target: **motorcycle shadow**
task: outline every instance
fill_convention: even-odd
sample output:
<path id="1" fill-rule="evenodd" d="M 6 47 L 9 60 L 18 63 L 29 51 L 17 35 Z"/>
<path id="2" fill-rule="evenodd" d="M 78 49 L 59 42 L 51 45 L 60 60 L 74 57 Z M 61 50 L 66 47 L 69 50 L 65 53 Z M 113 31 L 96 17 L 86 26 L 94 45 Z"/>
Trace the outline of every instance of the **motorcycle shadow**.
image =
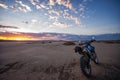
<path id="1" fill-rule="evenodd" d="M 105 63 L 99 63 L 97 66 L 96 65 L 97 69 L 95 73 L 96 74 L 93 74 L 90 78 L 90 80 L 120 80 L 120 67 L 113 65 Z"/>

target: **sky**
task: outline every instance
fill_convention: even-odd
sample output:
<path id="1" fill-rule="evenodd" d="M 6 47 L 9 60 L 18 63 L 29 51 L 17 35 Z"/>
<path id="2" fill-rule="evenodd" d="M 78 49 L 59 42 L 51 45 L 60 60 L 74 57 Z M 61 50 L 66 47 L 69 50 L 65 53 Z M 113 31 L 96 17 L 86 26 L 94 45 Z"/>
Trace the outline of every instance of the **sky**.
<path id="1" fill-rule="evenodd" d="M 66 33 L 70 34 L 87 35 L 105 34 L 112 33 L 120 33 L 120 0 L 0 0 L 0 32 L 16 32 L 35 33 L 41 33 L 45 32 L 56 33 Z"/>

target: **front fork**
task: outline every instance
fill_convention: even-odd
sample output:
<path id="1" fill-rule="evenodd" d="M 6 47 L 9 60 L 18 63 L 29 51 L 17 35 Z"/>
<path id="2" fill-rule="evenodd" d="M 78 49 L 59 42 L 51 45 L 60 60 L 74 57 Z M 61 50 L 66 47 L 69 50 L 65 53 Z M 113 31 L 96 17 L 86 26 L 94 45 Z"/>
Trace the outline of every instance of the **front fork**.
<path id="1" fill-rule="evenodd" d="M 90 58 L 87 64 L 87 68 L 89 69 L 91 65 L 91 60 Z"/>
<path id="2" fill-rule="evenodd" d="M 85 55 L 88 61 L 86 62 L 88 62 L 87 65 L 88 63 L 87 67 L 89 68 L 91 65 L 91 59 L 89 54 L 87 52 Z"/>

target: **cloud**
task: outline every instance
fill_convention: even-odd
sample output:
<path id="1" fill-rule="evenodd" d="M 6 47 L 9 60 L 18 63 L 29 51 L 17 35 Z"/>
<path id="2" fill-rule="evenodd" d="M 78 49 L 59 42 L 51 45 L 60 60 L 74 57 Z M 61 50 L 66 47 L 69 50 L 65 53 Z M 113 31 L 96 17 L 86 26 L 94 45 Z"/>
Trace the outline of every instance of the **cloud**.
<path id="1" fill-rule="evenodd" d="M 32 19 L 31 21 L 32 23 L 36 23 L 38 21 L 36 19 Z"/>
<path id="2" fill-rule="evenodd" d="M 54 9 L 56 10 L 52 9 L 49 9 L 51 10 L 48 10 L 49 15 L 48 15 L 50 20 L 52 20 L 56 22 L 57 20 L 58 22 L 58 20 L 61 16 L 61 11 L 59 10 Z"/>
<path id="3" fill-rule="evenodd" d="M 14 6 L 16 5 L 13 5 L 9 7 L 11 8 L 17 12 L 26 12 L 24 13 L 28 12 L 25 8 Z"/>
<path id="4" fill-rule="evenodd" d="M 44 9 L 48 9 L 47 10 L 50 8 L 44 5 L 45 4 L 40 4 L 40 7 Z"/>
<path id="5" fill-rule="evenodd" d="M 45 3 L 40 3 L 40 1 L 38 0 L 29 0 L 31 4 L 33 4 L 36 8 L 37 9 L 44 9 L 48 10 L 49 9 L 48 5 L 47 7 Z"/>
<path id="6" fill-rule="evenodd" d="M 36 9 L 41 9 L 42 7 L 40 5 L 36 5 Z"/>
<path id="7" fill-rule="evenodd" d="M 49 0 L 49 4 L 52 6 L 54 6 L 56 2 L 56 0 Z"/>
<path id="8" fill-rule="evenodd" d="M 83 2 L 91 2 L 93 0 L 83 0 Z"/>
<path id="9" fill-rule="evenodd" d="M 80 13 L 81 12 L 85 11 L 85 6 L 82 4 L 80 4 L 79 9 Z"/>
<path id="10" fill-rule="evenodd" d="M 84 4 L 80 4 L 79 7 L 79 9 L 80 17 L 84 18 L 88 18 L 87 17 L 85 14 L 86 10 L 86 6 Z"/>
<path id="11" fill-rule="evenodd" d="M 14 5 L 13 5 L 9 7 L 18 12 L 28 12 L 26 10 L 21 8 L 22 7 L 18 7 Z"/>
<path id="12" fill-rule="evenodd" d="M 8 28 L 19 29 L 18 27 L 12 26 L 6 26 L 0 25 L 0 28 L 5 29 L 3 28 Z"/>
<path id="13" fill-rule="evenodd" d="M 61 15 L 60 14 L 58 10 L 51 10 L 47 11 L 49 12 L 49 14 L 53 15 L 52 14 L 57 16 Z"/>
<path id="14" fill-rule="evenodd" d="M 55 22 L 58 18 L 55 16 L 53 16 L 49 15 L 49 19 L 51 20 L 55 20 Z"/>
<path id="15" fill-rule="evenodd" d="M 75 21 L 76 24 L 80 25 L 81 23 L 79 18 L 72 16 L 70 16 L 70 19 L 74 21 Z"/>
<path id="16" fill-rule="evenodd" d="M 3 9 L 8 9 L 8 6 L 4 4 L 0 3 L 0 7 L 5 8 Z"/>
<path id="17" fill-rule="evenodd" d="M 67 2 L 63 4 L 63 5 L 72 10 L 74 10 L 72 3 L 71 4 L 70 0 L 67 0 Z M 61 0 L 59 0 L 59 1 L 60 1 Z"/>
<path id="18" fill-rule="evenodd" d="M 49 15 L 49 20 L 52 20 L 56 22 L 57 20 L 58 22 L 59 16 Z"/>
<path id="19" fill-rule="evenodd" d="M 29 0 L 31 4 L 33 4 L 36 8 L 37 9 L 42 9 L 41 5 L 39 4 L 39 0 Z"/>
<path id="20" fill-rule="evenodd" d="M 19 4 L 24 8 L 19 7 L 18 9 L 21 11 L 27 12 L 31 12 L 32 11 L 30 7 L 27 5 L 22 3 L 24 2 L 21 1 L 17 1 L 15 2 Z"/>
<path id="21" fill-rule="evenodd" d="M 49 5 L 54 6 L 56 4 L 58 4 L 66 7 L 72 10 L 74 10 L 72 3 L 71 4 L 70 0 L 49 0 Z"/>
<path id="22" fill-rule="evenodd" d="M 39 1 L 40 0 L 28 0 L 34 5 L 36 5 Z"/>
<path id="23" fill-rule="evenodd" d="M 11 6 L 9 7 L 15 10 L 18 10 L 19 11 L 15 5 L 13 5 Z"/>
<path id="24" fill-rule="evenodd" d="M 79 15 L 83 18 L 88 18 L 88 16 L 87 16 L 83 13 L 82 13 Z"/>
<path id="25" fill-rule="evenodd" d="M 71 20 L 75 22 L 76 24 L 80 25 L 81 23 L 80 19 L 76 17 L 69 14 L 68 11 L 69 10 L 64 10 L 64 15 L 63 15 L 65 19 Z"/>
<path id="26" fill-rule="evenodd" d="M 49 7 L 44 4 L 37 4 L 36 7 L 36 9 L 44 9 L 49 10 Z"/>
<path id="27" fill-rule="evenodd" d="M 53 25 L 61 28 L 65 28 L 70 27 L 70 25 L 64 22 L 54 22 Z"/>

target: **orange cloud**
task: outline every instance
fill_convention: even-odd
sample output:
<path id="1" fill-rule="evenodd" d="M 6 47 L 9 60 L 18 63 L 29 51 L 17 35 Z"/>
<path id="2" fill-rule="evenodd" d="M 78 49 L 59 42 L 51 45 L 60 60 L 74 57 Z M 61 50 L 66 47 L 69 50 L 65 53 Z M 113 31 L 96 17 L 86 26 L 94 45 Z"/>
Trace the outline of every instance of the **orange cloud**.
<path id="1" fill-rule="evenodd" d="M 49 4 L 53 6 L 54 4 L 55 6 L 56 1 L 57 0 L 49 0 Z"/>
<path id="2" fill-rule="evenodd" d="M 0 3 L 0 7 L 5 8 L 3 9 L 8 9 L 8 6 L 4 4 Z"/>

